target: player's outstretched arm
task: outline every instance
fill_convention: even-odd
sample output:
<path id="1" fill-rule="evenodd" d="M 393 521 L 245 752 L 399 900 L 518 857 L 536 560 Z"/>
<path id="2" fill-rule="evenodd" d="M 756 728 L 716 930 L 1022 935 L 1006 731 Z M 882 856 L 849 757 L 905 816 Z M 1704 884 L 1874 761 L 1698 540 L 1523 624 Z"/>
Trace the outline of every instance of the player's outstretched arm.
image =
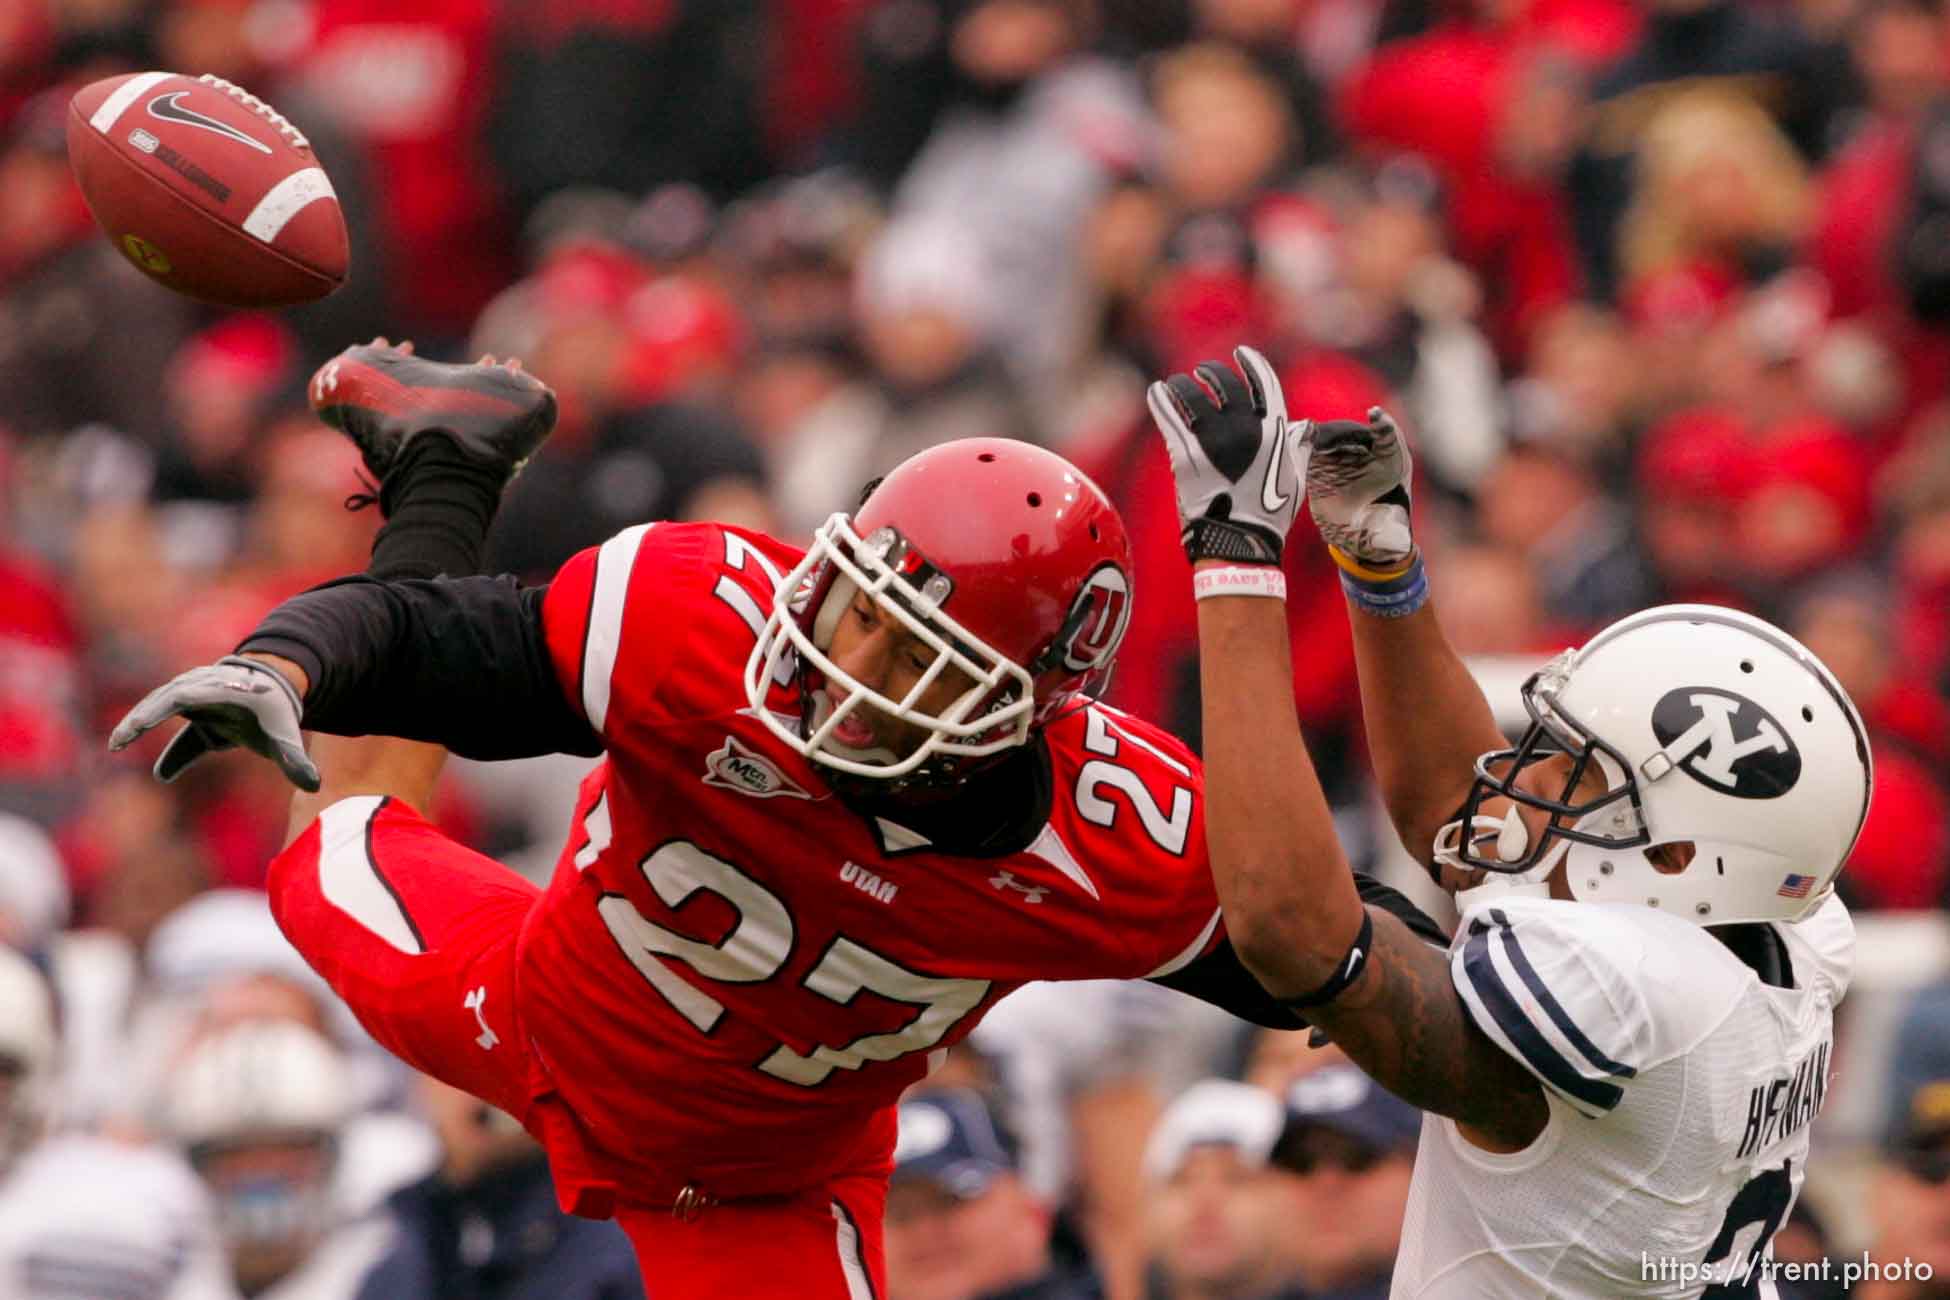
<path id="1" fill-rule="evenodd" d="M 1321 1030 L 1386 1088 L 1414 1105 L 1458 1120 L 1481 1146 L 1519 1150 L 1541 1131 L 1549 1112 L 1537 1082 L 1476 1026 L 1454 985 L 1448 958 L 1387 911 L 1362 906 L 1294 716 L 1285 615 L 1278 602 L 1217 596 L 1199 602 L 1208 849 L 1229 931 L 1243 961 L 1271 992 Z"/>
<path id="2" fill-rule="evenodd" d="M 500 494 L 553 428 L 557 406 L 553 392 L 515 359 L 449 365 L 420 358 L 410 341 L 394 345 L 383 337 L 346 349 L 315 372 L 307 391 L 316 414 L 358 446 L 385 519 L 366 572 L 327 584 L 282 603 L 232 655 L 212 666 L 190 670 L 152 692 L 116 726 L 109 747 L 119 750 L 173 717 L 186 720 L 155 766 L 158 777 L 169 781 L 207 752 L 239 745 L 274 760 L 300 790 L 320 792 L 321 775 L 303 747 L 300 728 L 345 737 L 379 737 L 428 742 L 470 758 L 514 758 L 562 751 L 594 755 L 602 746 L 554 671 L 543 621 L 547 588 L 521 589 L 510 579 L 476 576 Z M 428 788 L 436 767 L 415 760 L 404 765 Z"/>
<path id="3" fill-rule="evenodd" d="M 300 788 L 316 789 L 317 776 L 295 743 L 296 727 L 341 736 L 381 735 L 435 743 L 466 758 L 503 759 L 559 752 L 600 754 L 601 742 L 566 696 L 551 663 L 541 616 L 547 587 L 521 588 L 510 578 L 473 577 L 382 581 L 359 575 L 329 584 L 281 603 L 241 645 L 239 656 L 184 673 L 150 694 L 116 727 L 109 743 L 117 750 L 174 717 L 189 723 L 158 760 L 157 776 L 170 781 L 205 752 L 238 744 L 271 758 Z"/>
<path id="4" fill-rule="evenodd" d="M 1197 583 L 1205 753 L 1206 829 L 1212 869 L 1231 938 L 1242 960 L 1266 988 L 1330 1035 L 1382 1084 L 1412 1103 L 1458 1119 L 1490 1146 L 1516 1150 L 1540 1132 L 1548 1112 L 1540 1088 L 1472 1023 L 1451 981 L 1446 959 L 1390 915 L 1363 906 L 1300 732 L 1294 708 L 1280 550 L 1301 498 L 1310 427 L 1288 425 L 1276 377 L 1261 355 L 1242 348 L 1235 354 L 1246 381 L 1215 362 L 1151 387 L 1150 405 L 1166 442 L 1177 484 L 1183 536 Z"/>
<path id="5" fill-rule="evenodd" d="M 277 764 L 288 780 L 303 791 L 316 792 L 321 786 L 320 771 L 305 749 L 301 732 L 303 676 L 295 665 L 258 656 L 232 656 L 189 670 L 148 694 L 120 722 L 111 734 L 110 749 L 118 751 L 169 718 L 182 717 L 187 724 L 166 749 L 155 768 L 159 780 L 170 781 L 207 753 L 242 746 Z"/>
<path id="6" fill-rule="evenodd" d="M 1305 477 L 1309 508 L 1341 572 L 1350 613 L 1367 737 L 1385 804 L 1406 848 L 1425 864 L 1431 860 L 1435 835 L 1463 803 L 1471 784 L 1475 758 L 1505 744 L 1478 685 L 1447 640 L 1438 621 L 1410 524 L 1412 463 L 1406 440 L 1388 413 L 1374 407 L 1366 421 L 1313 422 Z"/>

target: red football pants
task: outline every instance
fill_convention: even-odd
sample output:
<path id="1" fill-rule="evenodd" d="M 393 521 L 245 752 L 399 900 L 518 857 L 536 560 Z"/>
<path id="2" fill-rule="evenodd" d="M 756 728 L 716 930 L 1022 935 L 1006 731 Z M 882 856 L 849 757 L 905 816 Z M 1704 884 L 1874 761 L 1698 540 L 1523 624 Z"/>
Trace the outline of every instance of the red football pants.
<path id="1" fill-rule="evenodd" d="M 649 1300 L 701 1300 L 705 1297 L 745 1300 L 809 1297 L 813 1300 L 880 1300 L 885 1294 L 883 1221 L 887 1185 L 885 1175 L 862 1174 L 835 1178 L 821 1187 L 792 1197 L 737 1200 L 707 1206 L 687 1222 L 667 1210 L 619 1209 L 617 1217 L 636 1249 Z"/>
<path id="2" fill-rule="evenodd" d="M 516 940 L 541 891 L 511 870 L 447 837 L 405 803 L 381 796 L 357 796 L 332 804 L 271 863 L 267 882 L 273 914 L 285 935 L 350 1008 L 374 1039 L 414 1068 L 483 1099 L 521 1120 L 548 1146 L 556 1125 L 539 1121 L 537 1100 L 551 1091 L 521 1025 L 516 984 Z M 636 1248 L 650 1300 L 737 1300 L 788 1295 L 806 1300 L 877 1300 L 885 1295 L 882 1224 L 886 1191 L 884 1175 L 841 1176 L 795 1196 L 710 1203 L 682 1217 L 667 1207 L 620 1206 L 615 1215 Z"/>

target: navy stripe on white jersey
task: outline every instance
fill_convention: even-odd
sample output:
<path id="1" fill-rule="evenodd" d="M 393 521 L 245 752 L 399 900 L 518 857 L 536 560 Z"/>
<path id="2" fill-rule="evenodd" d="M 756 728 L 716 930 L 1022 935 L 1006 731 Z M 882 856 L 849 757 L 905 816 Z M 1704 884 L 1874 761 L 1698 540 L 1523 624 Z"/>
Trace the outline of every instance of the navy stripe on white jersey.
<path id="1" fill-rule="evenodd" d="M 1499 929 L 1504 949 L 1518 973 L 1544 1010 L 1586 1061 L 1609 1074 L 1629 1079 L 1638 1073 L 1632 1067 L 1618 1063 L 1605 1054 L 1581 1031 L 1538 975 L 1504 911 L 1493 908 L 1490 918 Z M 1480 919 L 1471 928 L 1481 925 Z"/>
<path id="2" fill-rule="evenodd" d="M 1617 1061 L 1598 1048 L 1536 972 L 1506 914 L 1493 909 L 1488 922 L 1479 917 L 1470 923 L 1468 940 L 1454 953 L 1458 988 L 1481 1028 L 1542 1081 L 1583 1113 L 1593 1117 L 1611 1112 L 1622 1100 L 1623 1090 L 1617 1080 L 1635 1078 L 1636 1069 Z"/>

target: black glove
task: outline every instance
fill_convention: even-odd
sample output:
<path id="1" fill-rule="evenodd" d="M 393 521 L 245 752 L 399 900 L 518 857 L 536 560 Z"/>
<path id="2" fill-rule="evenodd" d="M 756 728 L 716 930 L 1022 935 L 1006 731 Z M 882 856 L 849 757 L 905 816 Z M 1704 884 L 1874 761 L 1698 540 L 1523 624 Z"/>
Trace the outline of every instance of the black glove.
<path id="1" fill-rule="evenodd" d="M 1239 374 L 1219 362 L 1203 362 L 1192 375 L 1177 374 L 1148 388 L 1149 406 L 1166 445 L 1176 485 L 1183 545 L 1190 560 L 1217 559 L 1276 566 L 1304 494 L 1308 422 L 1289 425 L 1279 382 L 1270 364 L 1256 350 L 1243 346 L 1233 352 Z"/>
<path id="2" fill-rule="evenodd" d="M 166 747 L 153 769 L 158 779 L 168 783 L 205 754 L 240 745 L 276 763 L 290 782 L 308 792 L 317 792 L 321 783 L 319 771 L 304 749 L 301 732 L 302 704 L 295 689 L 281 673 L 261 662 L 233 655 L 211 665 L 190 669 L 150 693 L 120 721 L 110 736 L 109 748 L 117 752 L 171 717 L 181 716 L 189 723 Z"/>

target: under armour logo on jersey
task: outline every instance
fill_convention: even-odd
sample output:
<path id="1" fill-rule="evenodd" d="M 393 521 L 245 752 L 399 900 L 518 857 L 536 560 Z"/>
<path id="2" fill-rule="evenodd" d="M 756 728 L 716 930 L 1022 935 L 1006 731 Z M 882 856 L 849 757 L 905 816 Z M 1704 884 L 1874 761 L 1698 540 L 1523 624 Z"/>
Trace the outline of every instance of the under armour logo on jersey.
<path id="1" fill-rule="evenodd" d="M 341 360 L 334 359 L 318 372 L 314 379 L 312 397 L 313 401 L 321 401 L 326 397 L 336 392 L 341 368 Z"/>
<path id="2" fill-rule="evenodd" d="M 1651 727 L 1664 749 L 1644 762 L 1641 770 L 1651 780 L 1659 780 L 1676 766 L 1709 788 L 1740 798 L 1761 799 L 1784 796 L 1797 782 L 1802 768 L 1800 752 L 1781 725 L 1756 702 L 1718 688 L 1686 687 L 1667 692 L 1655 706 Z"/>
<path id="3" fill-rule="evenodd" d="M 484 1018 L 482 1010 L 488 992 L 483 985 L 468 993 L 464 999 L 464 1006 L 473 1012 L 482 1032 L 474 1039 L 483 1050 L 490 1050 L 500 1042 L 497 1034 L 490 1028 Z"/>
<path id="4" fill-rule="evenodd" d="M 999 890 L 1014 890 L 1024 893 L 1026 903 L 1035 904 L 1040 903 L 1044 895 L 1050 892 L 1051 887 L 1043 885 L 1027 885 L 1017 881 L 1011 872 L 1004 870 L 989 879 L 990 885 Z"/>

